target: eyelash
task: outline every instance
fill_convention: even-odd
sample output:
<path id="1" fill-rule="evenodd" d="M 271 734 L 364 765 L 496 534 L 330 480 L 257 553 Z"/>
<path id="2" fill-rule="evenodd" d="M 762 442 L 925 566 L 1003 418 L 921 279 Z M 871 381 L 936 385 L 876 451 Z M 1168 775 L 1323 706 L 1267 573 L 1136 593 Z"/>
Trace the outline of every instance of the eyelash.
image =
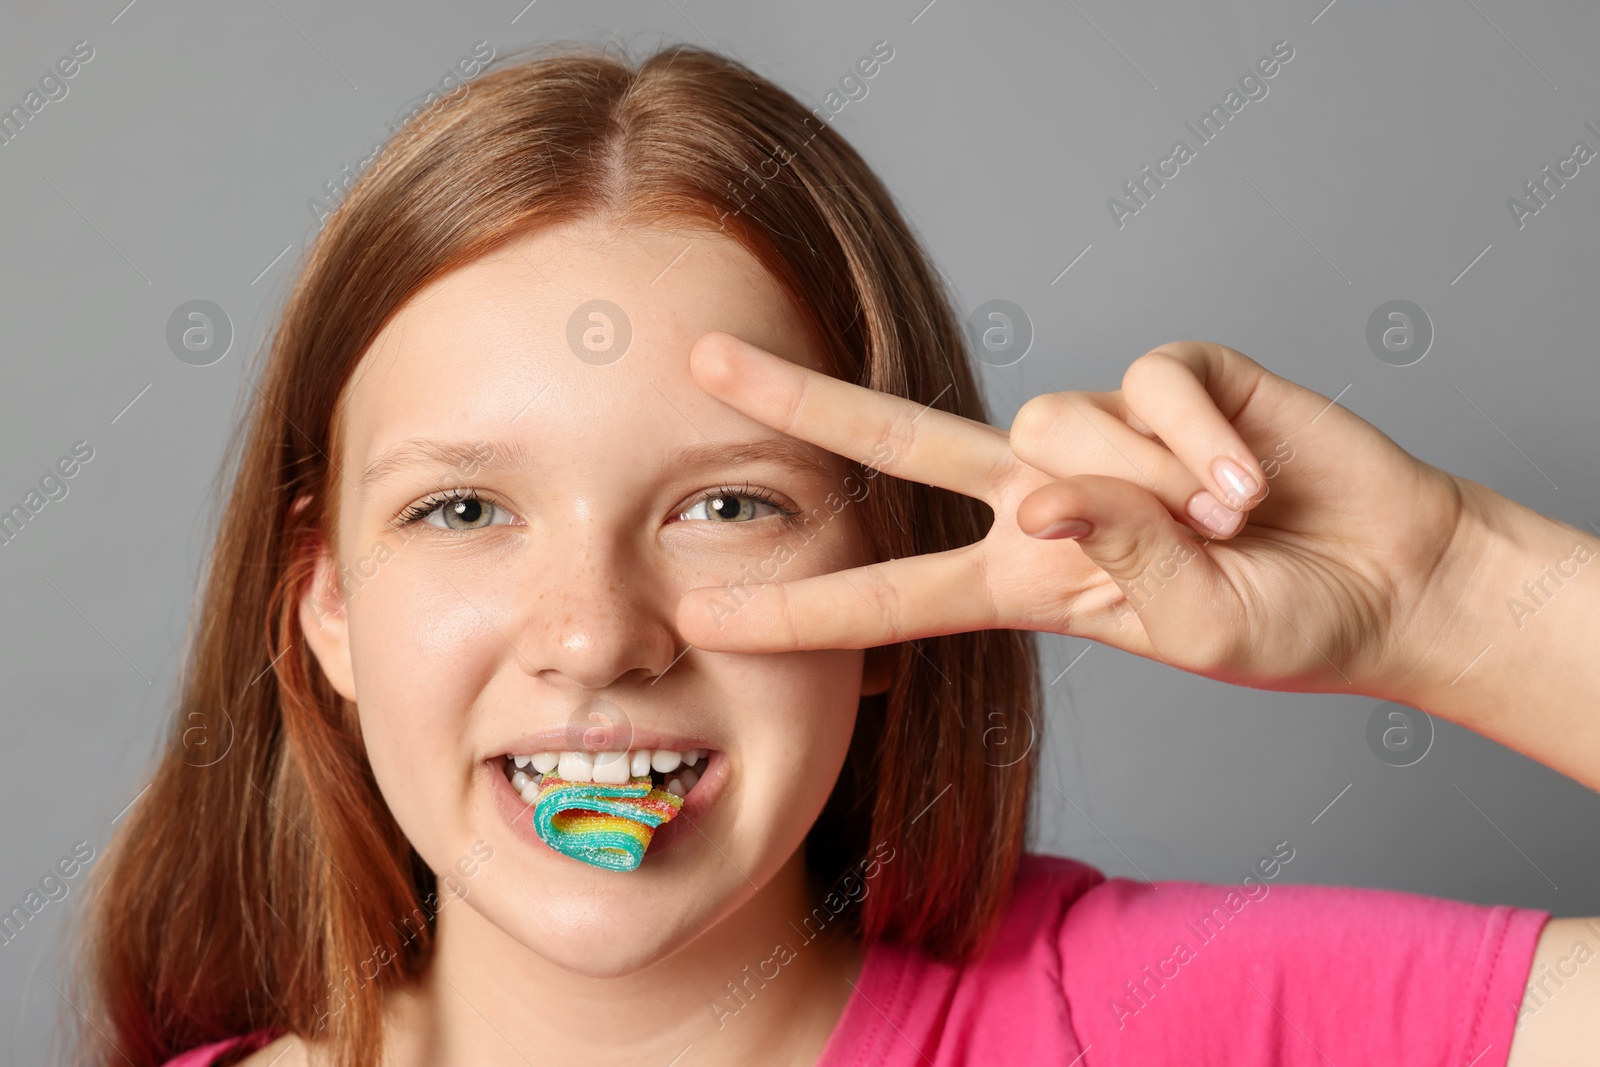
<path id="1" fill-rule="evenodd" d="M 449 490 L 410 505 L 392 520 L 392 525 L 397 529 L 402 529 L 422 521 L 428 516 L 447 504 L 474 501 L 501 506 L 493 500 L 483 496 L 475 490 Z M 450 534 L 470 533 L 474 531 L 439 529 L 439 533 Z"/>
<path id="2" fill-rule="evenodd" d="M 723 485 L 706 491 L 698 496 L 682 510 L 686 511 L 698 505 L 720 497 L 744 497 L 772 507 L 779 513 L 777 517 L 789 524 L 801 513 L 797 510 L 786 508 L 777 501 L 775 493 L 768 489 L 751 486 L 747 481 L 741 486 Z"/>
<path id="3" fill-rule="evenodd" d="M 436 496 L 423 499 L 409 506 L 391 521 L 395 529 L 402 529 L 423 521 L 431 514 L 447 504 L 474 501 L 501 507 L 497 502 L 483 496 L 475 490 L 450 490 Z M 747 498 L 769 506 L 779 512 L 779 517 L 789 524 L 800 512 L 780 505 L 773 491 L 745 484 L 741 486 L 724 485 L 708 490 L 697 497 L 685 507 L 684 511 L 717 498 L 730 496 Z M 476 531 L 439 529 L 440 534 L 464 534 Z"/>

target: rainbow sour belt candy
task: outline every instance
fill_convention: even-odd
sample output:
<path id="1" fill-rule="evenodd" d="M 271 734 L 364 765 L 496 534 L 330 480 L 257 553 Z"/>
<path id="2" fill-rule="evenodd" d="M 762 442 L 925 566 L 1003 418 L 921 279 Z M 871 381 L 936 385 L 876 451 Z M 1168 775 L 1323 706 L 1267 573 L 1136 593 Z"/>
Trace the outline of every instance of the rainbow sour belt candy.
<path id="1" fill-rule="evenodd" d="M 682 798 L 653 786 L 649 775 L 633 778 L 625 785 L 609 785 L 565 780 L 547 773 L 534 806 L 533 823 L 540 838 L 553 849 L 569 857 L 609 870 L 628 871 L 638 867 L 657 827 L 671 820 L 681 811 Z"/>

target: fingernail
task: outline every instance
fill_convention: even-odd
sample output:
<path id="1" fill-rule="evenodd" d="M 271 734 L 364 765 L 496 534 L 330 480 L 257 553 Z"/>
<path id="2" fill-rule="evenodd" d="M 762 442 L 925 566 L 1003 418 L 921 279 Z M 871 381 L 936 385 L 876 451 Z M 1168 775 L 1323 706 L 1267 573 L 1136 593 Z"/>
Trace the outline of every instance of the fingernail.
<path id="1" fill-rule="evenodd" d="M 1220 458 L 1213 464 L 1213 474 L 1224 490 L 1228 506 L 1236 510 L 1242 510 L 1245 504 L 1259 489 L 1259 482 L 1235 461 L 1227 458 Z"/>
<path id="2" fill-rule="evenodd" d="M 1080 519 L 1057 520 L 1032 536 L 1041 539 L 1059 539 L 1068 538 L 1075 539 L 1083 537 L 1092 532 L 1093 527 L 1091 523 Z"/>
<path id="3" fill-rule="evenodd" d="M 1191 497 L 1187 506 L 1188 513 L 1195 521 L 1219 538 L 1229 536 L 1237 530 L 1243 521 L 1243 513 L 1229 509 L 1220 504 L 1212 494 L 1202 489 Z"/>

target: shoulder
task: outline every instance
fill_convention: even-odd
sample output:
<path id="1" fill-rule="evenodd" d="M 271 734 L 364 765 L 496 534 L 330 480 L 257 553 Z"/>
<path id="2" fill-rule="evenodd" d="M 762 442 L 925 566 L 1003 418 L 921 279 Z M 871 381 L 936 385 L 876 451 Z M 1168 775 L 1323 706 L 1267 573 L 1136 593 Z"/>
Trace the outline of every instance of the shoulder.
<path id="1" fill-rule="evenodd" d="M 1065 916 L 1057 942 L 1063 965 L 1063 990 L 1076 1032 L 1115 1063 L 1155 1061 L 1178 1056 L 1238 1064 L 1367 1061 L 1464 1063 L 1503 1064 L 1535 944 L 1547 913 L 1536 909 L 1480 905 L 1392 890 L 1278 883 L 1269 878 L 1255 870 L 1234 884 L 1108 879 L 1083 894 Z"/>
<path id="2" fill-rule="evenodd" d="M 1048 955 L 1055 955 L 1059 931 L 1085 899 L 1107 882 L 1106 876 L 1097 868 L 1069 858 L 1027 852 L 1021 859 L 1011 892 L 993 937 L 980 957 L 968 964 L 968 969 L 989 970 L 1019 956 L 1037 957 L 1038 951 L 1028 946 L 1048 946 Z"/>
<path id="3" fill-rule="evenodd" d="M 1090 890 L 1106 882 L 1107 878 L 1099 869 L 1071 858 L 1037 853 L 1024 853 L 1019 864 L 1004 921 L 1013 921 L 1033 908 L 1052 904 L 1069 908 Z"/>

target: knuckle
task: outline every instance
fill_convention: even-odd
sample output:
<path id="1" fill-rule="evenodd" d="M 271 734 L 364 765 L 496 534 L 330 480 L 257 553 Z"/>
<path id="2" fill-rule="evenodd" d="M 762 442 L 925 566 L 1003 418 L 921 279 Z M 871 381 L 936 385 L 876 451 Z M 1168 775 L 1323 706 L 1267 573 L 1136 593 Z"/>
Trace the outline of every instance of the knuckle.
<path id="1" fill-rule="evenodd" d="M 990 609 L 985 620 L 990 627 L 999 629 L 1002 625 L 1000 605 L 1007 601 L 1007 591 L 1001 588 L 1001 583 L 985 552 L 978 546 L 969 546 L 973 549 L 968 553 L 965 561 L 970 573 L 968 584 L 971 588 L 983 590 Z"/>
<path id="2" fill-rule="evenodd" d="M 888 468 L 895 459 L 909 453 L 916 439 L 916 428 L 909 413 L 898 409 L 889 419 L 875 441 L 872 454 L 861 461 L 865 466 L 878 470 Z"/>
<path id="3" fill-rule="evenodd" d="M 781 646 L 784 651 L 793 652 L 801 649 L 802 615 L 794 598 L 785 590 L 774 590 L 781 598 L 776 610 L 776 622 Z"/>
<path id="4" fill-rule="evenodd" d="M 1010 438 L 1013 449 L 1025 461 L 1030 454 L 1035 455 L 1048 446 L 1064 424 L 1081 409 L 1083 393 L 1078 391 L 1041 394 L 1032 398 L 1022 405 L 1011 425 Z"/>
<path id="5" fill-rule="evenodd" d="M 1010 427 L 1010 437 L 1014 445 L 1020 440 L 1035 442 L 1055 419 L 1055 408 L 1058 401 L 1056 394 L 1040 394 L 1026 401 L 1019 409 Z"/>
<path id="6" fill-rule="evenodd" d="M 902 604 L 899 590 L 893 582 L 881 576 L 874 576 L 869 592 L 869 600 L 884 625 L 897 632 L 901 629 L 900 618 Z"/>
<path id="7" fill-rule="evenodd" d="M 1137 538 L 1127 537 L 1113 537 L 1095 544 L 1094 556 L 1096 564 L 1109 573 L 1118 576 L 1130 576 L 1123 581 L 1136 581 L 1146 568 L 1142 566 L 1145 555 Z"/>
<path id="8" fill-rule="evenodd" d="M 783 432 L 790 432 L 798 426 L 808 405 L 815 402 L 816 398 L 812 396 L 812 383 L 809 377 L 802 375 L 793 389 L 787 392 L 783 409 L 780 413 L 780 424 L 776 428 Z"/>
<path id="9" fill-rule="evenodd" d="M 1125 371 L 1122 381 L 1122 388 L 1125 393 L 1141 393 L 1171 373 L 1174 368 L 1184 365 L 1172 350 L 1175 346 L 1169 343 L 1155 348 L 1134 360 Z"/>

